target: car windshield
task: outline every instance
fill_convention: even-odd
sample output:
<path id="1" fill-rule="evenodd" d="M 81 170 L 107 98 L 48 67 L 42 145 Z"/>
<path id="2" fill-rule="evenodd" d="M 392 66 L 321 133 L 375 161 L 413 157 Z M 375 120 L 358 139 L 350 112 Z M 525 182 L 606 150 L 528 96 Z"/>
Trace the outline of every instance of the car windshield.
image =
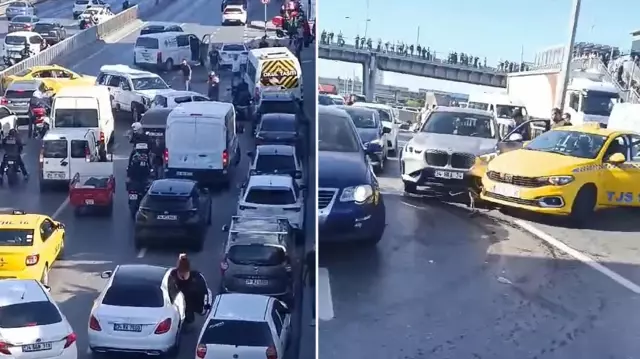
<path id="1" fill-rule="evenodd" d="M 364 109 L 360 109 L 353 107 L 349 107 L 344 110 L 350 115 L 353 122 L 356 128 L 371 129 L 378 128 L 378 123 L 375 117 L 375 112 Z"/>
<path id="2" fill-rule="evenodd" d="M 27 4 L 24 2 L 15 2 L 10 5 L 12 7 L 27 7 Z"/>
<path id="3" fill-rule="evenodd" d="M 37 23 L 34 28 L 34 31 L 37 32 L 46 32 L 50 31 L 54 29 L 54 25 L 49 23 Z"/>
<path id="4" fill-rule="evenodd" d="M 25 43 L 25 39 L 27 39 L 23 36 L 7 35 L 4 40 L 5 44 L 10 45 L 22 45 Z"/>
<path id="5" fill-rule="evenodd" d="M 239 265 L 247 265 L 272 266 L 282 264 L 285 260 L 285 254 L 282 248 L 278 247 L 262 245 L 263 244 L 256 244 L 252 245 L 236 245 L 231 247 L 226 257 L 232 262 Z"/>
<path id="6" fill-rule="evenodd" d="M 586 95 L 583 99 L 582 106 L 582 111 L 587 115 L 606 116 L 610 116 L 613 106 L 619 97 L 617 93 L 613 93 L 598 91 L 588 91 Z"/>
<path id="7" fill-rule="evenodd" d="M 55 110 L 54 121 L 55 127 L 79 128 L 84 127 L 90 127 L 95 128 L 99 127 L 98 111 L 95 109 L 69 109 L 61 108 Z"/>
<path id="8" fill-rule="evenodd" d="M 225 52 L 242 52 L 246 51 L 244 45 L 238 44 L 227 44 L 222 47 L 222 51 Z"/>
<path id="9" fill-rule="evenodd" d="M 557 130 L 553 130 L 545 133 L 535 138 L 524 147 L 525 150 L 553 153 L 567 156 L 592 159 L 596 158 L 608 137 L 599 135 L 575 131 Z"/>
<path id="10" fill-rule="evenodd" d="M 17 16 L 12 19 L 11 22 L 16 23 L 30 23 L 32 20 L 32 18 L 28 16 Z"/>
<path id="11" fill-rule="evenodd" d="M 288 205 L 295 204 L 296 200 L 295 196 L 290 188 L 276 188 L 268 187 L 270 188 L 251 187 L 248 191 L 244 200 L 249 203 L 264 205 Z"/>
<path id="12" fill-rule="evenodd" d="M 125 307 L 146 307 L 159 308 L 164 306 L 164 299 L 162 291 L 160 287 L 144 284 L 137 283 L 128 285 L 120 284 L 115 284 L 110 287 L 105 294 L 101 304 Z"/>
<path id="13" fill-rule="evenodd" d="M 54 304 L 48 301 L 33 301 L 21 303 L 0 306 L 0 329 L 11 329 L 20 328 L 41 326 L 54 324 L 62 322 L 62 317 Z"/>
<path id="14" fill-rule="evenodd" d="M 84 11 L 84 14 L 93 15 L 97 14 L 99 11 L 99 9 L 88 9 Z"/>
<path id="15" fill-rule="evenodd" d="M 391 122 L 391 116 L 389 111 L 385 109 L 376 108 L 364 106 L 358 106 L 356 107 L 367 108 L 377 111 L 380 117 L 380 120 L 386 122 Z"/>
<path id="16" fill-rule="evenodd" d="M 159 47 L 159 43 L 158 39 L 150 37 L 138 37 L 136 41 L 135 46 L 136 48 L 153 49 L 158 49 Z"/>
<path id="17" fill-rule="evenodd" d="M 154 26 L 149 26 L 141 30 L 140 35 L 153 34 L 157 33 L 161 33 L 165 31 L 165 27 L 163 26 L 158 25 Z M 136 45 L 137 47 L 137 42 Z"/>
<path id="18" fill-rule="evenodd" d="M 168 89 L 169 87 L 162 78 L 158 77 L 144 77 L 142 78 L 138 78 L 132 79 L 133 89 L 136 90 L 149 90 L 164 89 Z"/>
<path id="19" fill-rule="evenodd" d="M 493 120 L 491 117 L 466 113 L 448 112 L 432 112 L 420 132 L 429 133 L 451 135 L 470 137 L 489 138 L 495 138 L 496 134 Z"/>
<path id="20" fill-rule="evenodd" d="M 260 173 L 292 173 L 296 171 L 295 158 L 291 155 L 267 154 L 269 155 L 259 155 L 256 160 L 255 166 L 255 170 Z"/>
<path id="21" fill-rule="evenodd" d="M 16 229 L 2 228 L 0 231 L 0 247 L 9 246 L 33 246 L 33 239 L 34 231 L 29 229 Z"/>
<path id="22" fill-rule="evenodd" d="M 361 142 L 349 115 L 341 116 L 320 112 L 318 115 L 318 151 L 324 151 L 347 152 L 358 152 L 362 150 Z"/>
<path id="23" fill-rule="evenodd" d="M 330 97 L 332 100 L 334 104 L 339 105 L 344 105 L 345 103 L 344 99 L 340 97 Z"/>
<path id="24" fill-rule="evenodd" d="M 277 117 L 273 117 L 269 116 L 263 118 L 260 126 L 260 131 L 275 132 L 295 132 L 296 130 L 295 119 Z"/>
<path id="25" fill-rule="evenodd" d="M 235 320 L 231 319 L 211 319 L 206 325 L 199 342 L 206 345 L 214 345 L 236 347 L 249 347 L 266 348 L 273 345 L 273 337 L 268 322 Z"/>

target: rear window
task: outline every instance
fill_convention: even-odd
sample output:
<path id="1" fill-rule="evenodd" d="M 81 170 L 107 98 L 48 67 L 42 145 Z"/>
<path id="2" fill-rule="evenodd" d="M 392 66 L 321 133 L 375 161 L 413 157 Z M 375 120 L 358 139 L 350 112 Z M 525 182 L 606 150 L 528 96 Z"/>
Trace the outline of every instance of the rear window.
<path id="1" fill-rule="evenodd" d="M 23 2 L 16 2 L 12 4 L 11 3 L 11 7 L 27 7 L 27 4 Z"/>
<path id="2" fill-rule="evenodd" d="M 6 92 L 5 97 L 9 98 L 18 99 L 29 99 L 32 97 L 33 93 L 36 90 L 16 90 L 8 89 Z"/>
<path id="3" fill-rule="evenodd" d="M 36 32 L 41 32 L 39 31 L 45 32 L 50 31 L 54 29 L 54 25 L 49 23 L 37 23 L 34 28 L 35 33 Z"/>
<path id="4" fill-rule="evenodd" d="M 54 116 L 55 120 L 54 127 L 75 128 L 90 127 L 95 128 L 99 127 L 98 113 L 97 109 L 57 109 Z"/>
<path id="5" fill-rule="evenodd" d="M 181 96 L 183 97 L 178 97 L 174 98 L 174 102 L 178 104 L 192 102 L 192 97 L 190 96 Z"/>
<path id="6" fill-rule="evenodd" d="M 241 14 L 244 12 L 240 9 L 236 8 L 227 8 L 224 10 L 224 14 Z M 230 51 L 235 51 L 233 50 L 227 50 Z"/>
<path id="7" fill-rule="evenodd" d="M 39 301 L 37 302 L 29 302 L 9 305 L 0 307 L 0 328 L 6 329 L 30 327 L 55 324 L 62 322 L 62 318 L 58 310 L 53 303 L 46 301 Z"/>
<path id="8" fill-rule="evenodd" d="M 136 285 L 124 285 L 120 284 L 111 286 L 107 291 L 104 296 L 102 303 L 108 305 L 126 307 L 146 307 L 159 308 L 164 306 L 164 299 L 163 294 L 160 288 L 155 286 L 141 284 L 137 283 Z"/>
<path id="9" fill-rule="evenodd" d="M 155 49 L 159 49 L 159 43 L 158 39 L 153 38 L 149 37 L 139 37 L 136 41 L 135 46 L 136 48 Z"/>
<path id="10" fill-rule="evenodd" d="M 276 113 L 293 114 L 297 114 L 297 109 L 296 104 L 292 101 L 263 101 L 260 105 L 260 113 L 263 114 Z"/>
<path id="11" fill-rule="evenodd" d="M 245 199 L 246 202 L 250 203 L 266 205 L 286 205 L 295 204 L 295 197 L 291 189 L 285 188 L 278 189 L 272 188 L 251 188 L 248 192 Z"/>
<path id="12" fill-rule="evenodd" d="M 296 171 L 296 166 L 294 157 L 289 155 L 259 155 L 256 161 L 255 167 L 256 171 L 263 173 L 292 173 Z"/>
<path id="13" fill-rule="evenodd" d="M 190 197 L 182 196 L 169 196 L 153 195 L 149 195 L 145 197 L 141 203 L 141 206 L 153 210 L 166 210 L 177 211 L 188 210 L 192 209 L 192 203 Z"/>
<path id="14" fill-rule="evenodd" d="M 236 264 L 241 265 L 273 266 L 281 264 L 285 261 L 286 257 L 284 250 L 282 248 L 257 244 L 251 245 L 237 245 L 230 247 L 227 257 L 230 261 Z"/>
<path id="15" fill-rule="evenodd" d="M 43 142 L 43 157 L 48 158 L 58 158 L 62 159 L 67 157 L 67 140 L 48 140 Z"/>
<path id="16" fill-rule="evenodd" d="M 23 45 L 25 41 L 26 37 L 22 36 L 9 35 L 5 37 L 5 44 L 10 45 Z"/>
<path id="17" fill-rule="evenodd" d="M 244 45 L 236 44 L 229 44 L 223 46 L 222 51 L 235 52 L 239 52 L 246 51 Z"/>
<path id="18" fill-rule="evenodd" d="M 150 26 L 146 28 L 145 27 L 142 31 L 141 29 L 140 35 L 153 34 L 157 33 L 161 33 L 165 31 L 165 28 L 162 26 Z"/>
<path id="19" fill-rule="evenodd" d="M 273 117 L 275 118 L 263 118 L 263 119 L 259 128 L 263 131 L 290 132 L 296 132 L 296 127 L 295 120 Z"/>
<path id="20" fill-rule="evenodd" d="M 0 229 L 0 246 L 32 246 L 33 241 L 34 230 L 18 229 Z M 2 224 L 1 220 L 0 224 Z"/>
<path id="21" fill-rule="evenodd" d="M 88 148 L 88 141 L 84 140 L 72 140 L 71 143 L 71 157 L 74 158 L 84 158 L 86 154 L 86 152 Z"/>
<path id="22" fill-rule="evenodd" d="M 10 21 L 13 23 L 29 23 L 32 21 L 32 17 L 28 16 L 16 16 Z"/>
<path id="23" fill-rule="evenodd" d="M 210 345 L 224 345 L 250 347 L 268 347 L 274 345 L 269 325 L 265 322 L 230 320 L 211 319 L 207 324 L 207 326 L 203 333 L 200 343 Z"/>

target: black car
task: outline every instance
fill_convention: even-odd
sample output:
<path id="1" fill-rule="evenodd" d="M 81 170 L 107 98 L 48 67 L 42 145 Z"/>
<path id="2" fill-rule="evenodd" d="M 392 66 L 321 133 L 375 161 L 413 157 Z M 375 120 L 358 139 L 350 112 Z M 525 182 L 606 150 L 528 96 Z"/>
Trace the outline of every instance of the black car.
<path id="1" fill-rule="evenodd" d="M 378 111 L 368 108 L 352 106 L 337 106 L 344 110 L 350 115 L 360 137 L 361 141 L 370 154 L 370 160 L 372 165 L 377 172 L 382 172 L 384 169 L 384 165 L 387 158 L 387 144 L 384 140 L 384 135 L 390 133 L 391 129 L 383 126 L 380 120 Z"/>
<path id="2" fill-rule="evenodd" d="M 172 109 L 162 108 L 151 108 L 142 115 L 140 122 L 144 133 L 150 140 L 151 145 L 154 149 L 157 145 L 164 151 L 165 142 L 166 122 L 169 114 L 171 113 Z"/>
<path id="3" fill-rule="evenodd" d="M 263 115 L 274 113 L 283 114 L 289 114 L 296 115 L 297 121 L 302 122 L 301 110 L 299 104 L 294 97 L 290 94 L 281 93 L 277 91 L 266 91 L 262 93 L 261 98 L 255 110 L 254 127 L 260 122 Z"/>
<path id="4" fill-rule="evenodd" d="M 136 248 L 141 248 L 169 242 L 187 243 L 193 250 L 200 251 L 203 246 L 208 226 L 211 224 L 212 218 L 211 207 L 212 201 L 207 189 L 199 189 L 195 181 L 183 179 L 161 179 L 153 182 L 141 202 L 135 218 L 135 232 L 134 237 Z"/>
<path id="5" fill-rule="evenodd" d="M 184 32 L 183 28 L 177 24 L 167 23 L 151 23 L 144 26 L 140 32 L 140 36 L 150 34 L 169 32 Z"/>
<path id="6" fill-rule="evenodd" d="M 67 38 L 67 33 L 65 28 L 60 23 L 54 22 L 41 21 L 35 24 L 33 31 L 41 35 L 49 44 L 53 45 L 58 43 Z"/>
<path id="7" fill-rule="evenodd" d="M 263 116 L 256 130 L 256 145 L 273 144 L 281 144 L 294 146 L 298 147 L 300 141 L 298 125 L 296 120 L 296 116 L 291 114 L 273 113 Z"/>
<path id="8" fill-rule="evenodd" d="M 374 245 L 381 240 L 384 232 L 386 215 L 383 199 L 377 179 L 373 172 L 368 156 L 371 156 L 361 143 L 355 127 L 348 113 L 340 108 L 319 105 L 318 110 L 318 204 L 319 242 L 358 242 Z"/>

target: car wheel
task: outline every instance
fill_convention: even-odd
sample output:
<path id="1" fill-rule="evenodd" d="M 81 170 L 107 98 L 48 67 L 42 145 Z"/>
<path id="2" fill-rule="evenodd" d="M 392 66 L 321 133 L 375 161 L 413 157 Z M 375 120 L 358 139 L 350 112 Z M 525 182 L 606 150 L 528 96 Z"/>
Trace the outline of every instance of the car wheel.
<path id="1" fill-rule="evenodd" d="M 40 281 L 43 285 L 48 286 L 49 284 L 49 269 L 47 264 L 46 263 L 40 280 Z"/>
<path id="2" fill-rule="evenodd" d="M 168 72 L 172 71 L 174 66 L 173 60 L 170 57 L 165 63 L 165 70 Z"/>
<path id="3" fill-rule="evenodd" d="M 579 190 L 572 204 L 570 216 L 571 222 L 576 226 L 581 227 L 586 225 L 590 219 L 592 219 L 597 201 L 597 190 L 593 184 L 587 184 Z"/>
<path id="4" fill-rule="evenodd" d="M 58 260 L 60 260 L 64 258 L 65 246 L 65 242 L 64 235 L 63 235 L 61 247 L 59 252 L 56 258 Z"/>

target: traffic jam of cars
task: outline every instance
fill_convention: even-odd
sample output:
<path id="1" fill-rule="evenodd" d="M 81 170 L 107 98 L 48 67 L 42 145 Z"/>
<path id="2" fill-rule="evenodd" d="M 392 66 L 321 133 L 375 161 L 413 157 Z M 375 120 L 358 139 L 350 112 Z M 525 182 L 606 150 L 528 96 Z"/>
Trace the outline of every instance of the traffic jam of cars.
<path id="1" fill-rule="evenodd" d="M 301 64 L 286 46 L 243 50 L 242 61 L 254 71 L 243 71 L 240 85 L 233 81 L 230 89 L 220 88 L 222 101 L 214 101 L 197 91 L 173 89 L 159 74 L 124 64 L 104 64 L 96 77 L 84 75 L 56 65 L 33 67 L 5 79 L 0 109 L 8 112 L 0 121 L 7 132 L 27 123 L 41 145 L 38 170 L 33 170 L 42 194 L 68 190 L 68 204 L 77 218 L 109 218 L 126 210 L 131 220 L 135 250 L 178 247 L 195 253 L 202 251 L 214 231 L 223 232 L 222 258 L 214 263 L 220 279 L 199 292 L 188 278 L 199 275 L 193 267 L 184 278 L 179 265 L 174 268 L 139 263 L 121 264 L 99 274 L 105 284 L 87 315 L 87 328 L 73 328 L 51 293 L 50 271 L 64 256 L 68 230 L 55 216 L 28 212 L 19 208 L 2 208 L 0 212 L 0 356 L 77 359 L 78 355 L 78 331 L 88 330 L 88 353 L 134 353 L 150 355 L 177 354 L 183 332 L 191 327 L 194 313 L 205 317 L 194 351 L 196 358 L 240 357 L 284 358 L 294 337 L 293 305 L 300 300 L 303 256 L 298 253 L 305 242 L 305 206 L 308 190 L 309 125 L 314 122 L 303 113 Z M 153 50 L 149 43 L 171 37 L 189 41 L 189 34 L 166 24 L 151 24 L 144 28 L 133 50 L 135 62 L 144 62 L 142 52 Z M 126 169 L 126 183 L 116 183 L 116 121 L 132 123 L 127 142 L 118 138 L 119 145 L 131 147 Z M 221 229 L 211 227 L 219 212 L 214 198 L 236 194 L 235 213 Z M 10 188 L 20 188 L 20 160 L 11 160 L 2 173 Z M 101 5 L 79 0 L 73 8 L 76 19 L 91 9 L 101 9 Z M 178 53 L 193 66 L 205 66 L 199 55 Z M 170 70 L 180 65 L 164 58 L 159 67 Z M 118 192 L 126 192 L 127 207 L 121 209 Z M 221 70 L 216 83 L 229 74 Z M 171 46 L 171 41 L 161 41 L 162 46 Z M 232 56 L 231 63 L 241 56 Z"/>

